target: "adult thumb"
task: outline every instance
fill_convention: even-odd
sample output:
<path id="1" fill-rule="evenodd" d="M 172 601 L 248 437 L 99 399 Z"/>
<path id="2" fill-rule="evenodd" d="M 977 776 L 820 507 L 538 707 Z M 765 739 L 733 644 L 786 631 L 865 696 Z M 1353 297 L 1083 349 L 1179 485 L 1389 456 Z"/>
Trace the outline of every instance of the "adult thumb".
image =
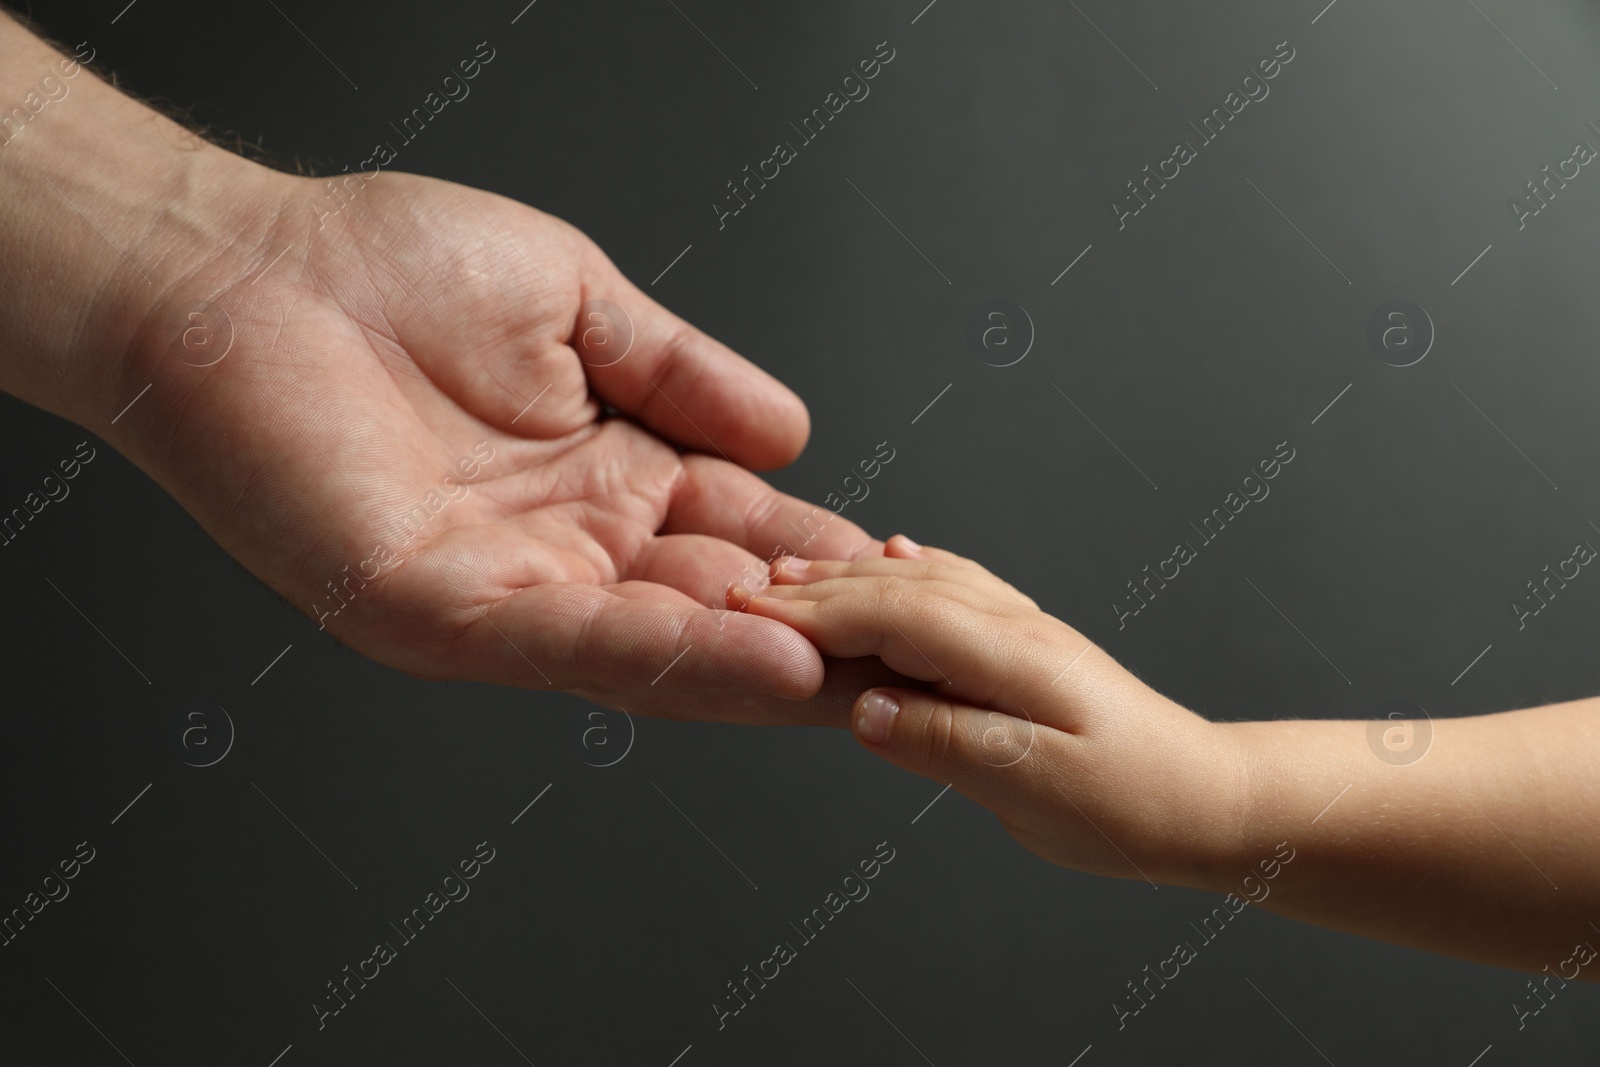
<path id="1" fill-rule="evenodd" d="M 1027 719 L 951 702 L 931 693 L 895 688 L 874 688 L 859 695 L 851 711 L 851 730 L 862 744 L 895 765 L 950 786 L 1001 816 L 1014 819 L 1033 808 L 1040 777 L 1037 772 L 1054 731 Z"/>

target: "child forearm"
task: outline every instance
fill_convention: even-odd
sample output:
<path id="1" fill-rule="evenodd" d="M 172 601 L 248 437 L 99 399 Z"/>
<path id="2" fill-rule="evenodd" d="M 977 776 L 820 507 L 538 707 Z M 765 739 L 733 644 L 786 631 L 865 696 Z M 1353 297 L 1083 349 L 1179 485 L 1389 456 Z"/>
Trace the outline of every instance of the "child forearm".
<path id="1" fill-rule="evenodd" d="M 1511 967 L 1600 979 L 1600 966 L 1582 966 L 1595 952 L 1575 952 L 1576 945 L 1600 945 L 1600 698 L 1492 715 L 1432 721 L 1427 750 L 1413 762 L 1386 761 L 1366 721 L 1280 721 L 1219 725 L 1238 742 L 1250 785 L 1243 807 L 1242 862 L 1286 839 L 1295 845 L 1297 858 L 1281 875 L 1263 906 L 1293 918 L 1402 944 Z"/>

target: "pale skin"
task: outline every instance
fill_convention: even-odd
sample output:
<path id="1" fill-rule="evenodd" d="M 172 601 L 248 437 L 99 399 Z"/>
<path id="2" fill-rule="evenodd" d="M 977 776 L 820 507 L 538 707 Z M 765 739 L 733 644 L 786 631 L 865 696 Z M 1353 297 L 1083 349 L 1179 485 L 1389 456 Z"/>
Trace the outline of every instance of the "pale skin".
<path id="1" fill-rule="evenodd" d="M 796 544 L 795 529 L 819 530 L 803 551 L 842 559 L 880 552 L 881 545 L 852 523 L 774 491 L 746 470 L 783 466 L 801 451 L 810 430 L 804 404 L 778 381 L 644 295 L 574 226 L 501 196 L 389 171 L 330 186 L 268 169 L 213 146 L 108 85 L 0 14 L 0 152 L 0 388 L 101 436 L 174 496 L 230 554 L 344 643 L 410 674 L 570 691 L 634 713 L 743 722 L 837 724 L 876 663 L 829 664 L 792 629 L 724 608 L 728 583 L 763 576 L 776 547 Z M 618 334 L 596 333 L 580 306 L 607 300 L 632 321 L 632 345 L 617 359 Z M 405 519 L 430 501 L 426 522 Z"/>
<path id="2" fill-rule="evenodd" d="M 1600 936 L 1600 698 L 1472 717 L 1434 719 L 1431 745 L 1420 760 L 1401 766 L 1376 757 L 1364 721 L 1209 722 L 1146 686 L 1083 636 L 973 561 L 895 536 L 879 558 L 843 562 L 779 560 L 772 584 L 746 603 L 746 612 L 793 626 L 827 656 L 873 656 L 927 688 L 878 687 L 862 693 L 852 709 L 851 726 L 862 745 L 898 766 L 947 784 L 993 811 L 1016 840 L 1049 861 L 1091 873 L 1244 895 L 1240 884 L 1286 841 L 1295 857 L 1278 871 L 1261 906 L 1298 920 L 1490 964 L 1573 978 L 1600 979 L 1594 948 Z"/>

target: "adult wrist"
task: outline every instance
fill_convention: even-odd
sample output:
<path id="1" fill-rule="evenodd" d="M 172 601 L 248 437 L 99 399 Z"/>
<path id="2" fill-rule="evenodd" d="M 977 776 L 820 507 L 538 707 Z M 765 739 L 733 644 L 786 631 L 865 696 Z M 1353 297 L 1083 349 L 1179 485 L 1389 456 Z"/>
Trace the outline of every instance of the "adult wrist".
<path id="1" fill-rule="evenodd" d="M 0 177 L 0 323 L 0 388 L 114 440 L 125 428 L 114 425 L 119 413 L 150 380 L 131 358 L 134 343 L 207 258 L 265 238 L 262 219 L 284 181 L 292 181 L 210 144 L 115 89 L 0 15 Z"/>

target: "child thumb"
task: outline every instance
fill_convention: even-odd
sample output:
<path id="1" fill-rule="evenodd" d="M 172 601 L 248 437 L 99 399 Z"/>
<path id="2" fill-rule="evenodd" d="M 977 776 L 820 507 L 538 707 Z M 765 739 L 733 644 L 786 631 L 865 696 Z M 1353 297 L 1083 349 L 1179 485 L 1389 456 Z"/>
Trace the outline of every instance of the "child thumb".
<path id="1" fill-rule="evenodd" d="M 1029 779 L 1043 753 L 1032 750 L 1045 747 L 1050 730 L 1027 719 L 951 702 L 927 692 L 877 687 L 860 694 L 852 708 L 851 729 L 862 744 L 895 765 L 950 786 L 1001 816 L 1016 816 L 1027 803 Z"/>

